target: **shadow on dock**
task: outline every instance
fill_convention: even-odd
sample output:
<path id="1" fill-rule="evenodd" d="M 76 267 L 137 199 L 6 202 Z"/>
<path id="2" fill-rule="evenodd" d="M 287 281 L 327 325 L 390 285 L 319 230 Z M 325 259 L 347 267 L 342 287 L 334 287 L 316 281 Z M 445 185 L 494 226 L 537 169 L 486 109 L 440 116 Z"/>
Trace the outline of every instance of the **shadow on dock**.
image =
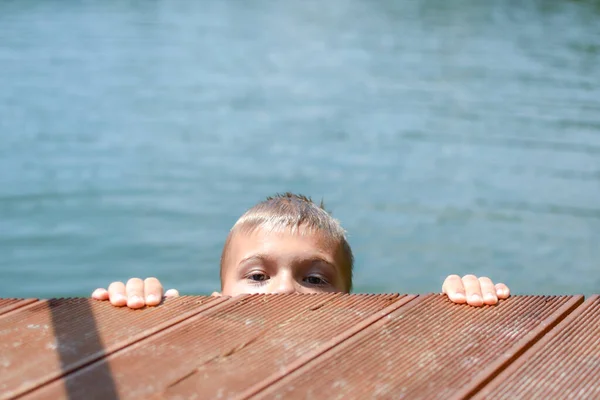
<path id="1" fill-rule="evenodd" d="M 99 331 L 91 304 L 92 299 L 53 299 L 48 301 L 49 308 L 56 340 L 56 350 L 59 354 L 65 391 L 69 399 L 76 399 L 89 398 L 90 394 L 86 389 L 85 385 L 77 384 L 75 380 L 69 379 L 68 375 L 93 363 L 105 355 L 106 353 Z M 91 368 L 85 373 L 94 375 L 88 377 L 94 382 L 95 386 L 103 388 L 103 399 L 118 399 L 119 397 L 110 367 L 107 362 L 96 363 L 95 368 Z M 81 359 L 82 353 L 90 356 Z"/>

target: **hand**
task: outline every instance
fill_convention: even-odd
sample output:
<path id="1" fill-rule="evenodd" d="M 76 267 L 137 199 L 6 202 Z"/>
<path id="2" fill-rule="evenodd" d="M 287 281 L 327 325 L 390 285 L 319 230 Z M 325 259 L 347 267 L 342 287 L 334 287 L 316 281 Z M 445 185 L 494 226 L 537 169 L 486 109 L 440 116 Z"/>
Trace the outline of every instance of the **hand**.
<path id="1" fill-rule="evenodd" d="M 442 289 L 443 293 L 447 294 L 449 298 L 452 302 L 461 304 L 466 303 L 472 306 L 493 305 L 497 304 L 499 299 L 505 299 L 509 297 L 510 291 L 508 287 L 502 283 L 494 284 L 488 277 L 482 277 L 478 278 L 473 275 L 465 275 L 462 279 L 457 275 L 449 275 L 443 283 Z"/>
<path id="2" fill-rule="evenodd" d="M 110 300 L 111 304 L 118 307 L 126 306 L 132 309 L 137 309 L 146 306 L 156 306 L 163 300 L 163 289 L 162 285 L 158 279 L 152 277 L 144 280 L 137 278 L 130 278 L 126 285 L 122 282 L 114 282 L 109 285 L 108 290 L 101 288 L 96 289 L 91 296 L 94 300 Z M 170 289 L 164 293 L 164 297 L 175 297 L 179 296 L 178 290 Z"/>

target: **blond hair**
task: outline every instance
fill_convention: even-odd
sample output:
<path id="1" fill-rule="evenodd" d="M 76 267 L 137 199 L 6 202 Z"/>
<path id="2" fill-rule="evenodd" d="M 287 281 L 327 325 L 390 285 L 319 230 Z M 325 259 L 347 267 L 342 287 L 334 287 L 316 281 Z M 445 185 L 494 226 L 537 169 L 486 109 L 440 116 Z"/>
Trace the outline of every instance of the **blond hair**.
<path id="1" fill-rule="evenodd" d="M 287 192 L 268 197 L 245 212 L 237 221 L 231 229 L 224 245 L 221 258 L 221 282 L 223 282 L 223 266 L 228 253 L 228 249 L 233 235 L 237 233 L 248 234 L 260 229 L 270 232 L 314 233 L 318 232 L 339 245 L 344 256 L 344 263 L 341 267 L 345 281 L 345 287 L 349 293 L 352 287 L 353 253 L 347 241 L 345 231 L 337 220 L 333 218 L 324 206 L 323 201 L 318 205 L 314 203 L 310 197 Z"/>

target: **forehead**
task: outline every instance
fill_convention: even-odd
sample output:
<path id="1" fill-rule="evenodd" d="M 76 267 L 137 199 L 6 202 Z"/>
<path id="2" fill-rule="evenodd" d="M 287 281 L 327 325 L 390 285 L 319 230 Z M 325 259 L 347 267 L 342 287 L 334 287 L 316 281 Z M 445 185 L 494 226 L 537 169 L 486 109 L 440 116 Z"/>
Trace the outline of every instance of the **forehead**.
<path id="1" fill-rule="evenodd" d="M 284 257 L 297 257 L 319 255 L 331 259 L 332 262 L 336 261 L 336 257 L 340 247 L 339 243 L 321 231 L 304 228 L 279 230 L 268 230 L 260 227 L 247 232 L 234 232 L 229 243 L 229 260 L 235 263 L 246 257 L 255 253 L 268 254 Z"/>

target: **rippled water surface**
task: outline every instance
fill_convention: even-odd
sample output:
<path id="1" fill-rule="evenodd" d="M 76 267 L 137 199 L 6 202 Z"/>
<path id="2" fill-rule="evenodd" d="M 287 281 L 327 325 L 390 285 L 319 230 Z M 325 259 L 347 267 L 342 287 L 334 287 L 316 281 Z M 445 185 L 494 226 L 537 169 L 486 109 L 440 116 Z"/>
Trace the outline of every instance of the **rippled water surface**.
<path id="1" fill-rule="evenodd" d="M 154 275 L 187 294 L 205 294 L 217 288 L 220 250 L 229 227 L 244 210 L 268 194 L 290 190 L 322 199 L 346 228 L 357 259 L 354 288 L 361 292 L 437 292 L 445 274 L 474 272 L 507 282 L 516 293 L 600 293 L 600 5 L 590 1 L 341 1 L 113 1 L 0 1 L 0 297 L 88 295 L 92 289 L 116 279 Z"/>

